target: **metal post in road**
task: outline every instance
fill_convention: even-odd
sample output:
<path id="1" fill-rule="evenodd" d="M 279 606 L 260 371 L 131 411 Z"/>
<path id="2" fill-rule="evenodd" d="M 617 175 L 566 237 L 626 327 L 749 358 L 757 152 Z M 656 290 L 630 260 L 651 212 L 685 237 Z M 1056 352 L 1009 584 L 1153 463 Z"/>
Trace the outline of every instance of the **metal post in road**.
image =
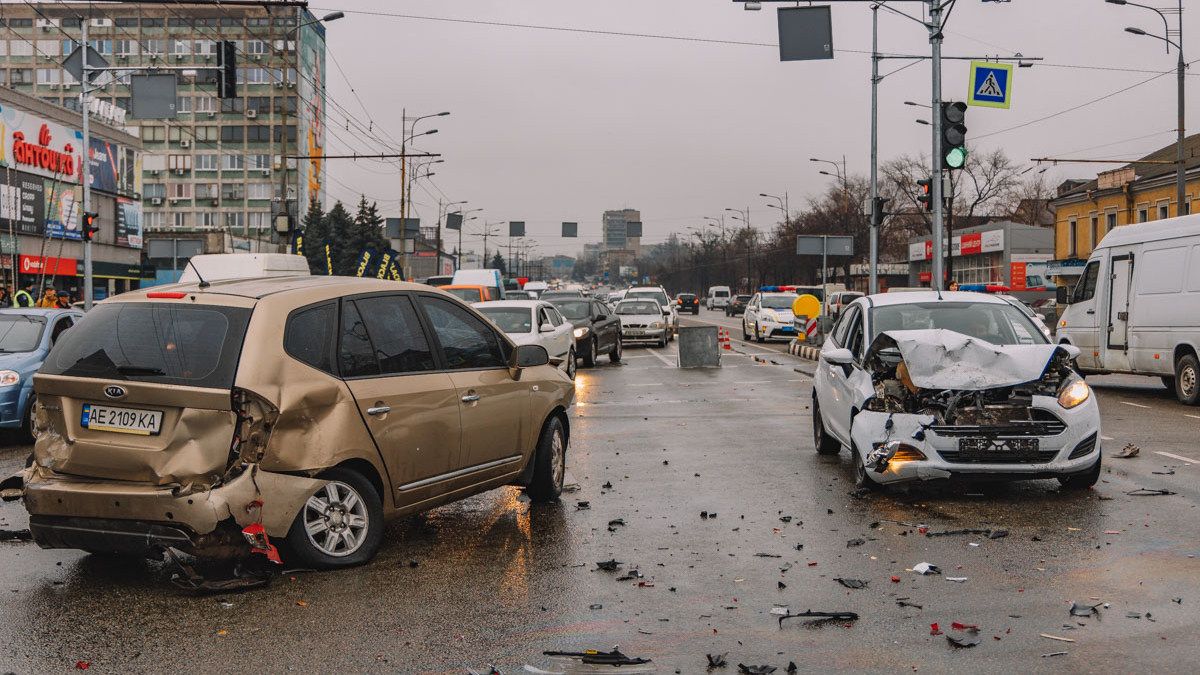
<path id="1" fill-rule="evenodd" d="M 827 251 L 828 235 L 821 235 L 822 241 L 822 292 L 821 299 L 823 316 L 827 316 L 827 305 L 825 299 L 828 293 L 827 290 Z"/>
<path id="2" fill-rule="evenodd" d="M 878 27 L 878 3 L 871 6 L 872 14 L 872 49 L 870 147 L 870 180 L 871 220 L 869 228 L 869 294 L 878 294 L 878 232 L 882 217 L 879 201 L 878 168 L 878 90 L 879 80 Z"/>
<path id="3" fill-rule="evenodd" d="M 82 79 L 80 85 L 80 99 L 82 114 L 82 170 L 81 174 L 82 188 L 83 214 L 91 213 L 90 166 L 90 133 L 88 89 L 91 71 L 88 64 L 89 20 L 85 19 L 81 22 L 82 40 L 81 56 L 82 60 Z M 84 279 L 83 283 L 84 309 L 90 311 L 93 304 L 93 265 L 91 236 L 84 239 Z M 84 222 L 85 216 L 81 216 L 80 222 Z"/>
<path id="4" fill-rule="evenodd" d="M 933 209 L 931 278 L 933 289 L 940 291 L 944 286 L 943 271 L 943 256 L 944 212 L 942 173 L 942 133 L 941 106 L 942 66 L 941 61 L 943 0 L 928 0 L 930 21 L 928 27 L 932 52 L 932 95 L 931 99 L 932 135 L 932 171 L 931 176 Z"/>

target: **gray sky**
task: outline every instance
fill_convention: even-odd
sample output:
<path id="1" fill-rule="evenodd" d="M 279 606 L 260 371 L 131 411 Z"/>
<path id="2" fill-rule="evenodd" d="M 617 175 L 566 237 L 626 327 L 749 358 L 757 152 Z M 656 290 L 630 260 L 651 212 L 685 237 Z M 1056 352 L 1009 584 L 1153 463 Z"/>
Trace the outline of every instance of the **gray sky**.
<path id="1" fill-rule="evenodd" d="M 398 139 L 403 106 L 413 115 L 449 110 L 452 116 L 423 121 L 417 131 L 438 127 L 439 134 L 418 140 L 417 148 L 445 155 L 428 190 L 416 189 L 417 208 L 424 222 L 433 222 L 439 189 L 452 200 L 468 199 L 490 221 L 524 220 L 541 254 L 574 253 L 587 241 L 598 241 L 602 210 L 627 207 L 641 209 L 648 243 L 733 208 L 750 207 L 754 225 L 766 229 L 779 218 L 757 194 L 789 192 L 793 210 L 829 183 L 809 157 L 847 159 L 850 172 L 865 175 L 869 165 L 869 55 L 870 13 L 867 3 L 845 3 L 833 7 L 835 60 L 780 63 L 775 48 L 514 28 L 351 13 L 329 26 L 329 47 L 350 81 L 329 64 L 329 93 L 343 109 L 364 122 L 369 118 L 349 90 L 353 85 L 374 122 Z M 1012 110 L 969 109 L 967 123 L 975 151 L 1000 147 L 1021 162 L 1033 157 L 1133 158 L 1174 141 L 1175 83 L 1172 74 L 1070 112 L 1014 130 L 1004 130 L 1078 106 L 1174 68 L 1175 60 L 1159 41 L 1122 32 L 1126 25 L 1161 33 L 1162 19 L 1147 10 L 1105 4 L 1102 0 L 1017 0 L 1007 3 L 960 0 L 948 24 L 944 54 L 1044 56 L 1047 64 L 1016 71 Z M 339 6 L 320 0 L 313 12 L 334 9 L 765 43 L 778 41 L 774 6 L 750 13 L 728 0 L 612 0 L 588 3 L 553 0 L 494 1 L 358 0 Z M 930 70 L 925 61 L 887 78 L 880 88 L 881 158 L 926 150 L 930 144 L 929 128 L 912 121 L 929 113 L 901 102 L 930 99 Z M 329 162 L 329 196 L 353 202 L 361 190 L 396 216 L 399 178 L 395 165 L 337 160 Z M 884 11 L 880 16 L 881 52 L 927 54 L 929 46 L 922 26 Z M 342 112 L 331 106 L 331 152 L 377 147 L 346 131 Z M 946 62 L 944 98 L 966 99 L 967 63 Z M 1092 175 L 1105 165 L 1074 164 L 1049 169 L 1051 179 Z M 560 221 L 579 221 L 580 240 L 559 239 Z M 898 8 L 919 12 L 920 3 L 901 2 Z M 904 64 L 884 62 L 883 73 Z"/>

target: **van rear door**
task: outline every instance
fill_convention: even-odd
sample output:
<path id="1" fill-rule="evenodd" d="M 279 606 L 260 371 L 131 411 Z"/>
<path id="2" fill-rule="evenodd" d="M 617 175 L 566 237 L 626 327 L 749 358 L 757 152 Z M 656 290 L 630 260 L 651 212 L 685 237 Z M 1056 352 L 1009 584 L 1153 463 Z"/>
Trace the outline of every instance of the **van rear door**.
<path id="1" fill-rule="evenodd" d="M 36 395 L 51 428 L 41 435 L 35 447 L 35 460 L 57 472 L 77 476 L 163 485 L 210 484 L 227 471 L 237 419 L 232 406 L 232 387 L 254 301 L 225 295 L 234 305 L 200 304 L 189 298 L 172 298 L 165 302 L 121 302 L 100 304 L 58 340 L 34 381 Z"/>
<path id="2" fill-rule="evenodd" d="M 1104 368 L 1123 371 L 1129 369 L 1128 344 L 1129 304 L 1134 263 L 1133 253 L 1114 255 L 1110 260 L 1108 317 L 1107 330 L 1107 342 L 1103 362 Z"/>

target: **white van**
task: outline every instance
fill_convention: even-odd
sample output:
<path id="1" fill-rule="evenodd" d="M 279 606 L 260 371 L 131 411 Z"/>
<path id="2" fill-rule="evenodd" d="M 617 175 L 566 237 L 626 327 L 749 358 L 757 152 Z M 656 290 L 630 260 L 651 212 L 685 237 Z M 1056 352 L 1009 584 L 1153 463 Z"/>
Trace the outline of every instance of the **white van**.
<path id="1" fill-rule="evenodd" d="M 523 290 L 534 293 L 534 299 L 540 297 L 542 293 L 549 289 L 549 285 L 543 281 L 529 281 L 524 285 Z"/>
<path id="2" fill-rule="evenodd" d="M 225 254 L 204 254 L 192 256 L 180 277 L 180 283 L 211 282 L 225 280 L 270 277 L 306 276 L 310 275 L 308 262 L 305 257 L 293 254 L 275 253 L 229 253 Z"/>
<path id="3" fill-rule="evenodd" d="M 708 289 L 706 301 L 706 306 L 707 310 L 723 309 L 728 305 L 731 295 L 730 287 L 726 286 L 713 286 Z"/>
<path id="4" fill-rule="evenodd" d="M 459 270 L 454 273 L 452 285 L 462 285 L 483 286 L 491 289 L 492 297 L 498 299 L 505 299 L 503 278 L 499 269 L 489 268 L 487 269 L 475 269 Z"/>
<path id="5" fill-rule="evenodd" d="M 1069 293 L 1060 286 L 1059 303 L 1070 302 L 1058 323 L 1058 340 L 1079 347 L 1078 368 L 1087 373 L 1125 373 L 1158 376 L 1175 392 L 1179 400 L 1192 406 L 1200 402 L 1200 362 L 1197 357 L 1200 346 L 1200 214 L 1115 228 L 1106 234 L 1090 257 L 1076 285 Z"/>

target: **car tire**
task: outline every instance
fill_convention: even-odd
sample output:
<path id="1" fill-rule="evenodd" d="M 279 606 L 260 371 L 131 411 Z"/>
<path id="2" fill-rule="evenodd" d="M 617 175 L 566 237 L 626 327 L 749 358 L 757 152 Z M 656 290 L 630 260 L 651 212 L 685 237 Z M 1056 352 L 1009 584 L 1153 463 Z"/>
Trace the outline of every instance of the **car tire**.
<path id="1" fill-rule="evenodd" d="M 31 395 L 30 399 L 22 416 L 21 425 L 19 429 L 20 439 L 25 442 L 32 443 L 37 439 L 34 433 L 34 423 L 36 396 Z"/>
<path id="2" fill-rule="evenodd" d="M 542 503 L 557 501 L 561 495 L 565 473 L 565 457 L 567 449 L 567 442 L 561 419 L 553 415 L 544 427 L 531 461 L 535 462 L 532 480 L 526 490 L 531 502 Z"/>
<path id="3" fill-rule="evenodd" d="M 577 372 L 576 353 L 573 346 L 569 350 L 566 361 L 567 368 L 566 369 L 566 373 L 570 380 L 574 380 L 576 376 Z"/>
<path id="4" fill-rule="evenodd" d="M 746 329 L 746 325 L 744 319 L 741 323 L 742 327 L 742 337 L 743 341 L 748 342 L 751 340 L 750 336 Z"/>
<path id="5" fill-rule="evenodd" d="M 874 479 L 866 468 L 861 455 L 857 448 L 852 444 L 850 450 L 853 458 L 854 476 L 856 488 L 872 491 L 881 491 L 883 486 Z"/>
<path id="6" fill-rule="evenodd" d="M 1061 476 L 1057 478 L 1063 489 L 1070 490 L 1083 490 L 1094 486 L 1099 479 L 1102 466 L 1102 458 L 1098 456 L 1093 467 L 1084 473 L 1077 474 L 1069 476 Z"/>
<path id="7" fill-rule="evenodd" d="M 841 443 L 825 431 L 824 423 L 819 404 L 814 396 L 812 408 L 813 414 L 812 422 L 814 433 L 814 445 L 818 454 L 823 455 L 835 455 L 839 453 L 841 449 Z"/>
<path id="8" fill-rule="evenodd" d="M 589 342 L 587 351 L 582 358 L 584 366 L 590 368 L 595 367 L 598 358 L 597 349 L 597 340 L 593 337 Z"/>
<path id="9" fill-rule="evenodd" d="M 761 330 L 759 324 L 756 323 L 755 326 L 754 337 L 756 342 L 760 344 L 765 342 L 765 338 L 761 334 Z"/>
<path id="10" fill-rule="evenodd" d="M 622 355 L 622 344 L 620 339 L 618 338 L 615 342 L 613 349 L 609 354 L 610 362 L 613 363 L 620 363 Z"/>
<path id="11" fill-rule="evenodd" d="M 1200 400 L 1200 362 L 1194 354 L 1187 354 L 1177 359 L 1175 367 L 1175 389 L 1178 400 L 1186 405 L 1196 405 Z"/>
<path id="12" fill-rule="evenodd" d="M 337 467 L 326 472 L 320 477 L 330 482 L 305 502 L 298 512 L 285 540 L 288 551 L 302 567 L 321 569 L 338 569 L 364 564 L 374 557 L 382 541 L 384 523 L 381 497 L 368 479 L 358 472 L 347 468 Z M 345 545 L 345 537 L 339 537 L 337 541 L 331 541 L 329 521 L 335 518 L 342 532 L 354 530 L 354 526 L 347 521 L 347 508 L 350 516 L 366 519 L 358 533 L 357 542 L 350 552 L 338 552 L 337 547 Z M 309 534 L 309 529 L 317 529 L 313 534 Z"/>

